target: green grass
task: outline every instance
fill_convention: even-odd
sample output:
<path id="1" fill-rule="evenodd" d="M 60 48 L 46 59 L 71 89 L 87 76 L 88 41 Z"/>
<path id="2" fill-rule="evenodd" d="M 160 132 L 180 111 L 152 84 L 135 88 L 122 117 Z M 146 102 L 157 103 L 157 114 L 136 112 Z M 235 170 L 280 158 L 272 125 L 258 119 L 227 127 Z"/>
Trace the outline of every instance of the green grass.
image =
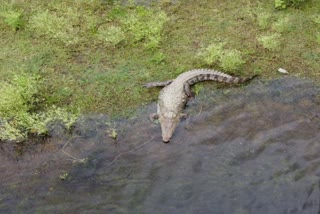
<path id="1" fill-rule="evenodd" d="M 55 0 L 48 3 L 39 0 L 29 1 L 15 1 L 5 0 L 0 7 L 0 65 L 1 93 L 0 110 L 2 129 L 6 126 L 9 134 L 15 128 L 14 123 L 8 123 L 4 121 L 18 121 L 22 136 L 36 129 L 30 124 L 43 122 L 43 115 L 55 108 L 61 108 L 68 112 L 76 112 L 80 109 L 81 113 L 101 112 L 113 115 L 125 115 L 132 110 L 142 105 L 157 100 L 158 89 L 147 90 L 141 86 L 148 81 L 158 81 L 170 79 L 187 70 L 196 68 L 209 67 L 235 75 L 250 76 L 258 72 L 262 78 L 268 79 L 281 76 L 277 71 L 279 67 L 287 69 L 290 74 L 320 80 L 320 23 L 319 14 L 320 2 L 316 0 L 304 1 L 292 1 L 287 7 L 280 10 L 275 8 L 275 1 L 227 0 L 172 1 L 166 0 L 147 6 L 131 4 L 120 4 L 115 1 L 85 0 Z M 30 85 L 27 94 L 14 92 Z M 59 119 L 58 114 L 49 114 Z M 23 81 L 33 83 L 26 85 Z"/>

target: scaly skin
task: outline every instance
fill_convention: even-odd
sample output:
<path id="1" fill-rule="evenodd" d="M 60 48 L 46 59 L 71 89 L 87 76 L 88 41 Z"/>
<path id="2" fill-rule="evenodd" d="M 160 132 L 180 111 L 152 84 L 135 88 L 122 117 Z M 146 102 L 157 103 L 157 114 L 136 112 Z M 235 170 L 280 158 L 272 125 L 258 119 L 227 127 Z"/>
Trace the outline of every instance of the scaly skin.
<path id="1" fill-rule="evenodd" d="M 246 78 L 238 77 L 233 77 L 227 74 L 221 72 L 208 69 L 195 69 L 183 73 L 179 75 L 176 79 L 163 82 L 152 82 L 145 85 L 147 88 L 159 86 L 165 86 L 160 93 L 158 101 L 157 110 L 157 114 L 152 114 L 153 119 L 159 119 L 161 125 L 163 142 L 168 143 L 170 140 L 174 132 L 176 127 L 180 121 L 180 118 L 184 116 L 183 111 L 188 98 L 192 96 L 192 93 L 189 86 L 201 81 L 211 80 L 220 82 L 231 83 L 240 83 L 244 82 L 253 78 L 253 77 Z"/>

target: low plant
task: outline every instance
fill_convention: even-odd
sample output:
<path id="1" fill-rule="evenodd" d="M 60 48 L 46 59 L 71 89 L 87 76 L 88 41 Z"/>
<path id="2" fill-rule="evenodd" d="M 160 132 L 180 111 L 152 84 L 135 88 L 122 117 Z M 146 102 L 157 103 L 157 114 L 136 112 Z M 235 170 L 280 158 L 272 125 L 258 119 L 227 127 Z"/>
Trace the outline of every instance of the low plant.
<path id="1" fill-rule="evenodd" d="M 289 0 L 289 5 L 291 5 L 295 7 L 297 7 L 309 1 L 310 0 Z"/>
<path id="2" fill-rule="evenodd" d="M 73 23 L 70 19 L 72 19 L 72 17 L 65 18 L 64 16 L 61 16 L 55 12 L 47 10 L 42 12 L 38 13 L 31 17 L 30 23 L 29 23 L 32 30 L 40 35 L 46 36 L 46 37 L 55 39 L 64 43 L 68 45 L 78 43 L 79 39 L 77 35 L 78 31 L 74 28 Z M 71 11 L 69 15 L 74 15 Z"/>
<path id="3" fill-rule="evenodd" d="M 162 35 L 162 30 L 165 22 L 166 22 L 170 19 L 165 12 L 160 10 L 149 9 L 145 7 L 141 6 L 137 6 L 132 9 L 123 17 L 122 16 L 121 22 L 125 27 L 128 33 L 132 35 L 135 42 L 144 41 L 146 47 L 149 49 L 157 48 L 160 43 Z"/>
<path id="4" fill-rule="evenodd" d="M 266 49 L 271 50 L 269 51 L 274 51 L 278 49 L 280 45 L 280 39 L 281 35 L 278 33 L 274 33 L 272 34 L 266 35 L 257 37 L 258 42 Z"/>
<path id="5" fill-rule="evenodd" d="M 57 121 L 58 121 L 62 122 L 67 129 L 70 130 L 73 125 L 77 120 L 79 117 L 79 113 L 80 113 L 79 109 L 77 112 L 71 112 L 64 108 L 56 107 L 57 106 L 52 106 L 48 111 L 38 114 L 40 119 L 47 125 L 50 123 Z"/>
<path id="6" fill-rule="evenodd" d="M 286 17 L 281 18 L 277 20 L 277 21 L 272 24 L 272 29 L 277 32 L 280 33 L 286 32 L 290 30 L 292 27 L 290 23 L 291 23 L 290 19 L 287 15 Z"/>
<path id="7" fill-rule="evenodd" d="M 23 25 L 23 13 L 21 10 L 13 9 L 3 9 L 1 10 L 0 11 L 0 17 L 2 17 L 3 18 L 5 23 L 13 29 L 15 30 L 19 30 Z"/>
<path id="8" fill-rule="evenodd" d="M 65 1 L 52 1 L 44 5 L 38 5 L 34 10 L 30 18 L 29 17 L 28 28 L 37 36 L 45 37 L 48 39 L 53 39 L 57 41 L 61 42 L 65 45 L 72 45 L 81 44 L 86 41 L 92 38 L 92 36 L 96 33 L 99 20 L 98 16 L 95 14 L 101 7 L 101 2 L 97 0 L 93 0 L 87 1 L 81 0 L 75 1 L 67 0 Z"/>
<path id="9" fill-rule="evenodd" d="M 284 9 L 290 6 L 294 7 L 298 7 L 302 5 L 302 4 L 307 2 L 309 0 L 275 0 L 274 3 L 275 8 L 278 9 Z"/>
<path id="10" fill-rule="evenodd" d="M 51 123 L 58 122 L 62 123 L 69 131 L 78 118 L 79 114 L 77 113 L 71 113 L 64 108 L 60 108 L 53 106 L 48 111 L 44 112 L 33 113 L 25 112 L 19 112 L 13 117 L 6 119 L 2 119 L 0 123 L 0 140 L 6 140 L 17 141 L 17 142 L 25 140 L 29 134 L 38 135 L 46 135 L 48 131 L 48 127 Z"/>
<path id="11" fill-rule="evenodd" d="M 156 53 L 155 53 L 151 59 L 151 61 L 157 64 L 160 64 L 165 62 L 166 56 L 163 52 L 158 52 Z"/>
<path id="12" fill-rule="evenodd" d="M 206 64 L 211 65 L 212 65 L 218 62 L 223 54 L 224 52 L 224 43 L 213 43 L 206 47 L 201 49 L 200 50 L 197 55 L 197 57 L 204 61 Z"/>
<path id="13" fill-rule="evenodd" d="M 221 55 L 220 61 L 220 65 L 224 70 L 229 71 L 233 71 L 239 69 L 245 62 L 242 58 L 241 53 L 240 51 L 234 50 L 226 50 L 222 56 Z"/>
<path id="14" fill-rule="evenodd" d="M 274 3 L 275 8 L 278 9 L 285 9 L 288 5 L 286 4 L 288 4 L 286 0 L 275 0 Z"/>
<path id="15" fill-rule="evenodd" d="M 312 21 L 318 24 L 320 24 L 320 14 L 316 14 L 318 15 L 314 15 L 311 17 Z"/>
<path id="16" fill-rule="evenodd" d="M 220 67 L 227 71 L 233 71 L 239 69 L 245 62 L 242 57 L 241 52 L 237 50 L 228 49 L 224 49 L 224 43 L 215 43 L 211 44 L 207 47 L 203 48 L 198 52 L 197 57 L 207 64 L 208 65 L 219 64 Z"/>
<path id="17" fill-rule="evenodd" d="M 259 12 L 261 13 L 257 13 L 257 22 L 258 26 L 262 29 L 266 29 L 269 25 L 271 20 L 271 16 L 272 17 L 270 13 L 264 12 Z"/>
<path id="18" fill-rule="evenodd" d="M 47 125 L 55 121 L 61 121 L 69 130 L 78 117 L 78 113 L 71 113 L 62 108 L 58 108 L 54 106 L 49 108 L 46 112 L 32 112 L 38 100 L 37 100 L 36 96 L 38 92 L 39 78 L 38 76 L 26 73 L 21 73 L 15 75 L 10 82 L 4 80 L 0 86 L 0 95 L 1 99 L 0 106 L 0 140 L 7 140 L 22 141 L 30 134 L 42 135 L 48 132 Z"/>
<path id="19" fill-rule="evenodd" d="M 34 96 L 38 91 L 37 83 L 39 78 L 38 76 L 24 73 L 14 76 L 10 82 L 2 81 L 0 87 L 0 95 L 1 99 L 0 106 L 0 117 L 5 117 L 9 118 L 15 116 L 19 112 L 27 112 L 34 103 L 36 101 Z"/>
<path id="20" fill-rule="evenodd" d="M 9 139 L 14 140 L 20 139 L 24 138 L 24 132 L 20 129 L 21 125 L 20 120 L 16 120 L 16 118 L 28 112 L 35 101 L 34 95 L 38 92 L 37 84 L 38 78 L 30 74 L 22 73 L 14 76 L 10 82 L 6 81 L 2 81 L 0 88 L 0 95 L 1 99 L 0 106 L 0 139 L 5 140 Z"/>
<path id="21" fill-rule="evenodd" d="M 320 25 L 320 14 L 316 14 L 316 15 L 311 16 L 311 20 L 315 23 L 319 25 L 318 26 Z M 320 46 L 320 30 L 318 33 L 317 31 L 316 37 L 316 41 Z"/>
<path id="22" fill-rule="evenodd" d="M 125 34 L 123 31 L 120 27 L 112 26 L 110 26 L 105 29 L 101 28 L 98 30 L 97 35 L 98 39 L 99 39 L 104 42 L 113 46 L 115 46 L 119 44 L 121 42 L 125 40 Z"/>
<path id="23" fill-rule="evenodd" d="M 22 141 L 26 137 L 22 131 L 15 126 L 17 125 L 8 122 L 7 120 L 1 120 L 0 123 L 0 140 L 5 140 L 18 141 Z"/>

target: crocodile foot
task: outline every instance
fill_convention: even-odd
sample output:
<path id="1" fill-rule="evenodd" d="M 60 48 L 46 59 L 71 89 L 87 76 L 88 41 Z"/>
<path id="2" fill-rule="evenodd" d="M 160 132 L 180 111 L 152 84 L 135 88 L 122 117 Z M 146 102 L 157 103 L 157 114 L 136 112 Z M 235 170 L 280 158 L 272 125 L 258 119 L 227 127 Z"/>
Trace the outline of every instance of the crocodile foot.
<path id="1" fill-rule="evenodd" d="M 151 113 L 149 116 L 150 121 L 152 121 L 152 122 L 158 119 L 159 117 L 160 116 L 156 113 Z"/>
<path id="2" fill-rule="evenodd" d="M 187 113 L 183 113 L 180 115 L 180 119 L 187 119 L 188 115 Z"/>

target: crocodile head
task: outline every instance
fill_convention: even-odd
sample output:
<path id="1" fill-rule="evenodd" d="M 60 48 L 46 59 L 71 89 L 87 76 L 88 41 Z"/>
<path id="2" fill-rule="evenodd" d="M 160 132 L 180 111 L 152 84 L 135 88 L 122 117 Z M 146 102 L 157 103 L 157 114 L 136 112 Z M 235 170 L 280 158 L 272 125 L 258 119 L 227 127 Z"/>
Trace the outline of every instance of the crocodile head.
<path id="1" fill-rule="evenodd" d="M 174 132 L 176 127 L 178 124 L 180 120 L 180 116 L 172 112 L 165 112 L 167 113 L 159 114 L 159 121 L 161 125 L 162 133 L 162 138 L 164 143 L 168 143 L 170 140 Z"/>

